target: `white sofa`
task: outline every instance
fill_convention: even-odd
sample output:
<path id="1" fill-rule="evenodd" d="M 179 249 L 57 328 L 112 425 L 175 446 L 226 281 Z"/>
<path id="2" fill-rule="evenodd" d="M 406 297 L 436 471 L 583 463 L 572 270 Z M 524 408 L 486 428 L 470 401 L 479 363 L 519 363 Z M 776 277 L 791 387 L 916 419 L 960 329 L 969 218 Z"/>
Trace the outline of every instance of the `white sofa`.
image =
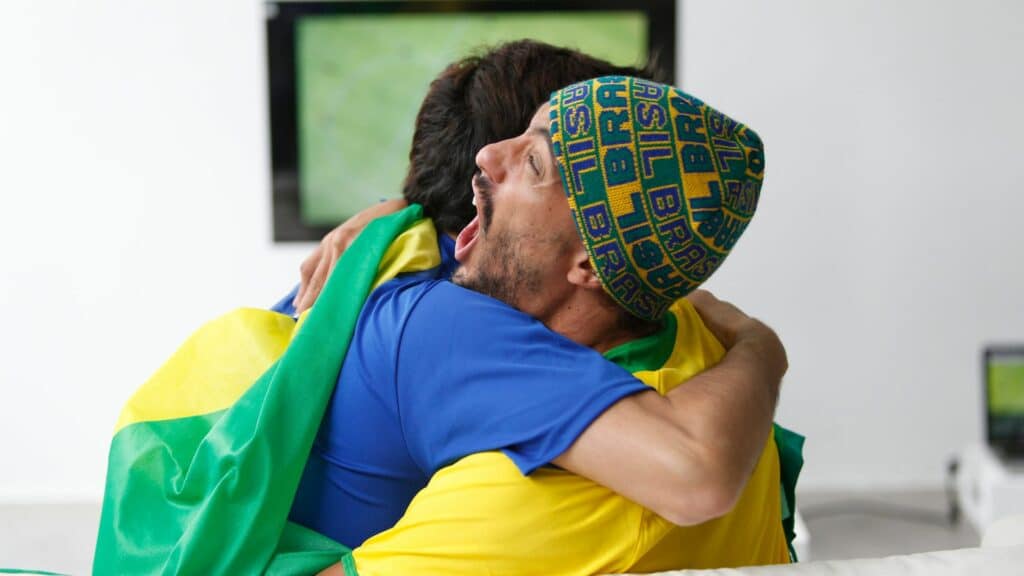
<path id="1" fill-rule="evenodd" d="M 898 575 L 933 576 L 1024 576 L 1024 516 L 1013 516 L 996 522 L 986 530 L 980 547 L 871 559 L 808 562 L 791 565 L 752 567 L 739 569 L 691 570 L 664 572 L 660 576 L 871 576 Z"/>

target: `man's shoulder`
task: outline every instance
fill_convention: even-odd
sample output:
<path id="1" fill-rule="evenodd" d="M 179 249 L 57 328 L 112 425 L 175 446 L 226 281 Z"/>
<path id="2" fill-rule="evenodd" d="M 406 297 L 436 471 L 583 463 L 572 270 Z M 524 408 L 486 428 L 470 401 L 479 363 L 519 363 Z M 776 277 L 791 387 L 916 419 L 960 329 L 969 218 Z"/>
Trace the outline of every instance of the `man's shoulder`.
<path id="1" fill-rule="evenodd" d="M 456 286 L 446 279 L 440 278 L 432 271 L 404 274 L 382 284 L 373 291 L 367 300 L 367 308 L 378 309 L 384 307 L 395 307 L 408 313 L 425 305 L 431 310 L 443 307 L 449 310 L 478 294 Z"/>
<path id="2" fill-rule="evenodd" d="M 460 287 L 428 271 L 402 275 L 382 284 L 371 293 L 364 306 L 362 322 L 367 329 L 374 325 L 381 330 L 392 332 L 392 336 L 401 339 L 408 337 L 418 338 L 445 330 L 446 326 L 453 330 L 456 326 L 468 323 L 474 325 L 486 318 L 494 319 L 505 305 L 478 293 Z"/>
<path id="3" fill-rule="evenodd" d="M 449 280 L 423 273 L 404 275 L 383 284 L 373 292 L 367 304 L 374 308 L 393 308 L 408 316 L 413 315 L 431 322 L 457 322 L 461 324 L 480 324 L 486 327 L 496 323 L 506 326 L 510 324 L 531 325 L 540 324 L 537 320 L 502 301 L 455 284 Z"/>

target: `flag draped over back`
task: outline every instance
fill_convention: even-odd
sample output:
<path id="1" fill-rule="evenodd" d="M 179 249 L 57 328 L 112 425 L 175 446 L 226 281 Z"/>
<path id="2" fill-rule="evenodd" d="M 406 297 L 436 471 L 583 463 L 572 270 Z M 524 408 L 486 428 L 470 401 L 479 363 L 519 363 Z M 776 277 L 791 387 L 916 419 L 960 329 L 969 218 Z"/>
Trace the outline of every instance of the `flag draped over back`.
<path id="1" fill-rule="evenodd" d="M 195 574 L 312 573 L 338 561 L 348 549 L 326 537 L 287 521 L 289 510 L 314 439 L 337 379 L 363 303 L 373 287 L 403 271 L 427 270 L 439 264 L 435 230 L 416 204 L 398 213 L 372 222 L 342 256 L 315 307 L 297 323 L 287 316 L 263 310 L 240 309 L 202 326 L 148 382 L 130 399 L 117 424 L 110 449 L 104 499 L 93 568 L 95 574 Z"/>
<path id="2" fill-rule="evenodd" d="M 315 307 L 296 323 L 291 317 L 264 310 L 240 309 L 202 326 L 129 400 L 118 421 L 110 450 L 105 494 L 93 568 L 94 574 L 312 574 L 350 556 L 347 547 L 286 519 L 314 439 L 333 390 L 364 301 L 373 288 L 400 273 L 427 270 L 440 265 L 436 231 L 416 204 L 401 212 L 373 221 L 342 256 Z M 783 481 L 783 522 L 791 542 L 793 489 L 799 469 L 801 437 L 776 428 Z M 628 361 L 618 358 L 614 360 L 634 372 Z"/>

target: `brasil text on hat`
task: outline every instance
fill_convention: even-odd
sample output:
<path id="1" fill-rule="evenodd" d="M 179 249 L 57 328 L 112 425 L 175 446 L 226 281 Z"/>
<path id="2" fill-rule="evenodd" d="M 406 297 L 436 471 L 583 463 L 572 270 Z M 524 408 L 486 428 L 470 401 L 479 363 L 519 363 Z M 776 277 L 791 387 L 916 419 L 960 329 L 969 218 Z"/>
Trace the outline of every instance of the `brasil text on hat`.
<path id="1" fill-rule="evenodd" d="M 605 289 L 615 301 L 639 318 L 659 319 L 672 302 L 694 290 L 716 270 L 746 228 L 758 203 L 764 168 L 763 144 L 755 132 L 676 88 L 645 80 L 620 76 L 598 78 L 571 85 L 552 94 L 550 128 L 553 149 L 568 200 L 590 260 Z"/>

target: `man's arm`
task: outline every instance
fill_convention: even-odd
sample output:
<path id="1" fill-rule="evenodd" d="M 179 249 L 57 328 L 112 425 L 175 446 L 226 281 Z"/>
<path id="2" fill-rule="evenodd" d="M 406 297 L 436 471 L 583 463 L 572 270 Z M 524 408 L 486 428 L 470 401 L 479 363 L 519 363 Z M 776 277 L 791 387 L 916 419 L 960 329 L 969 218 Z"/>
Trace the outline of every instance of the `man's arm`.
<path id="1" fill-rule="evenodd" d="M 781 556 L 764 556 L 772 550 L 770 546 L 755 553 L 744 536 L 761 542 L 764 529 L 777 523 L 778 505 L 765 507 L 765 503 L 778 495 L 778 472 L 773 444 L 761 445 L 754 483 L 759 488 L 746 487 L 735 513 L 744 514 L 744 521 L 694 527 L 676 537 L 696 547 L 688 553 L 684 549 L 650 559 L 646 553 L 667 534 L 671 525 L 652 516 L 643 508 L 582 477 L 552 468 L 541 468 L 526 478 L 503 454 L 492 452 L 471 455 L 437 472 L 427 487 L 418 494 L 396 526 L 364 542 L 354 553 L 354 563 L 363 575 L 422 572 L 471 575 L 484 569 L 511 574 L 529 574 L 547 571 L 584 574 L 629 571 L 643 557 L 647 567 L 662 569 L 687 565 L 723 539 L 734 545 L 720 549 L 718 554 L 737 546 L 745 550 L 743 563 L 784 560 L 785 545 L 778 546 Z M 694 297 L 723 342 L 736 343 L 751 337 L 746 327 L 721 324 L 728 319 L 746 317 L 703 293 Z M 696 338 L 696 316 L 690 313 L 680 326 Z M 727 536 L 708 526 L 734 526 Z M 345 574 L 340 564 L 323 574 Z M 752 523 L 764 528 L 747 533 L 745 527 Z M 763 516 L 776 517 L 775 522 L 765 521 Z"/>
<path id="2" fill-rule="evenodd" d="M 648 391 L 620 400 L 599 416 L 557 460 L 556 464 L 610 488 L 679 525 L 697 524 L 727 513 L 738 498 L 758 458 L 770 430 L 781 379 L 788 366 L 784 348 L 772 329 L 705 291 L 699 291 L 689 298 L 710 330 L 729 351 L 717 366 L 696 376 L 664 396 Z"/>
<path id="3" fill-rule="evenodd" d="M 739 495 L 768 433 L 781 378 L 787 367 L 784 348 L 770 328 L 701 290 L 690 297 L 708 326 L 730 351 L 719 365 L 663 397 L 654 392 L 644 392 L 619 401 L 595 420 L 566 452 L 553 462 L 605 485 L 678 524 L 695 524 L 726 513 Z M 316 259 L 316 252 L 304 265 L 304 281 L 311 289 L 297 298 L 309 305 L 316 295 L 316 280 L 305 281 L 305 273 L 313 263 L 333 262 L 333 257 Z M 328 236 L 323 244 L 336 244 Z"/>
<path id="4" fill-rule="evenodd" d="M 394 199 L 380 202 L 364 209 L 328 233 L 317 247 L 303 262 L 300 267 L 300 285 L 292 303 L 295 313 L 299 314 L 312 306 L 318 297 L 330 274 L 341 255 L 369 222 L 376 218 L 397 212 L 409 205 L 404 199 Z"/>

